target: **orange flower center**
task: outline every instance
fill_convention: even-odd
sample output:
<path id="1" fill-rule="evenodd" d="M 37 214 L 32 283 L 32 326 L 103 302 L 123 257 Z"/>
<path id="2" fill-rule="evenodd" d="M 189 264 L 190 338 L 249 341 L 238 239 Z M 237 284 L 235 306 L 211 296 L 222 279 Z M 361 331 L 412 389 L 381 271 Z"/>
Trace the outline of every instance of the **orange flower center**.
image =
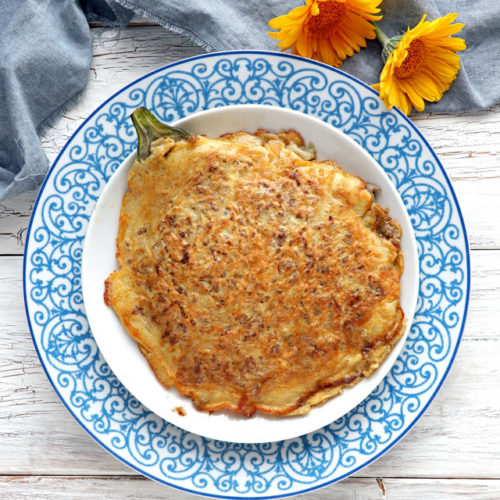
<path id="1" fill-rule="evenodd" d="M 395 70 L 395 74 L 397 77 L 402 79 L 407 78 L 415 73 L 420 67 L 424 57 L 425 53 L 425 47 L 422 41 L 418 39 L 414 39 L 410 44 L 408 50 L 407 55 L 402 64 Z"/>
<path id="2" fill-rule="evenodd" d="M 306 23 L 306 29 L 313 35 L 321 36 L 325 32 L 335 27 L 343 16 L 345 12 L 345 6 L 343 3 L 339 3 L 335 1 L 318 2 L 319 14 L 315 16 L 311 16 Z"/>

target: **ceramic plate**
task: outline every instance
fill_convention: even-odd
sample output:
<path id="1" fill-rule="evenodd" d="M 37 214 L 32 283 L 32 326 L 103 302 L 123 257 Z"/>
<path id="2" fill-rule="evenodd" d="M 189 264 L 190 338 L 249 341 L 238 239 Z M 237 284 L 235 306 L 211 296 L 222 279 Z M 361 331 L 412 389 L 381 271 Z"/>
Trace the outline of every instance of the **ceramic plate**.
<path id="1" fill-rule="evenodd" d="M 162 418 L 184 429 L 209 438 L 235 442 L 255 443 L 283 440 L 311 432 L 337 419 L 352 409 L 374 390 L 397 359 L 406 340 L 412 321 L 418 294 L 418 256 L 415 238 L 410 219 L 399 194 L 383 170 L 368 153 L 345 134 L 321 120 L 302 113 L 274 106 L 245 104 L 222 107 L 195 113 L 174 124 L 192 132 L 216 137 L 226 132 L 245 130 L 255 132 L 259 127 L 276 132 L 292 127 L 303 135 L 306 143 L 314 142 L 318 159 L 334 159 L 347 171 L 381 188 L 376 200 L 401 224 L 403 234 L 401 244 L 404 257 L 404 270 L 401 281 L 401 302 L 407 321 L 405 333 L 383 364 L 369 377 L 305 415 L 287 418 L 257 413 L 250 419 L 232 412 L 216 412 L 212 414 L 196 410 L 190 399 L 180 394 L 175 388 L 165 389 L 157 380 L 134 340 L 126 332 L 112 309 L 103 302 L 104 282 L 111 272 L 119 268 L 116 258 L 116 241 L 122 198 L 127 186 L 128 171 L 135 158 L 134 153 L 125 160 L 109 180 L 93 212 L 86 234 L 82 259 L 82 291 L 87 318 L 94 338 L 102 355 L 122 384 L 143 404 Z M 182 417 L 175 410 L 181 406 L 186 414 Z"/>
<path id="2" fill-rule="evenodd" d="M 301 493 L 343 479 L 383 454 L 413 426 L 438 391 L 454 359 L 463 330 L 469 294 L 470 268 L 466 233 L 458 203 L 445 172 L 429 145 L 407 118 L 397 110 L 387 110 L 371 88 L 340 71 L 316 62 L 273 52 L 239 51 L 204 55 L 167 66 L 136 80 L 102 104 L 80 127 L 57 157 L 41 190 L 34 209 L 27 238 L 24 266 L 25 301 L 29 324 L 40 359 L 55 390 L 77 421 L 109 452 L 144 475 L 183 490 L 219 497 L 277 497 Z M 184 430 L 164 420 L 138 402 L 119 381 L 105 361 L 91 333 L 83 304 L 81 281 L 82 248 L 88 225 L 99 197 L 111 176 L 136 147 L 136 136 L 128 115 L 139 106 L 151 107 L 164 122 L 172 122 L 201 110 L 235 104 L 265 104 L 293 109 L 324 120 L 354 140 L 384 169 L 406 206 L 416 238 L 420 266 L 418 299 L 414 319 L 403 349 L 387 376 L 359 405 L 333 423 L 313 432 L 283 441 L 261 444 L 242 444 L 209 439 Z"/>

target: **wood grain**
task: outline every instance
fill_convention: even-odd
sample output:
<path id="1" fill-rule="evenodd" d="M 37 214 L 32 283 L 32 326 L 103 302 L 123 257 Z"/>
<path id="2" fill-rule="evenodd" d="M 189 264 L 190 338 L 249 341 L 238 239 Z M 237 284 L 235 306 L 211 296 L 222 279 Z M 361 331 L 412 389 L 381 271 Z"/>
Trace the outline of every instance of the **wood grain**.
<path id="1" fill-rule="evenodd" d="M 360 472 L 360 476 L 419 477 L 455 477 L 500 478 L 498 455 L 500 448 L 500 433 L 496 432 L 500 418 L 500 398 L 491 396 L 500 393 L 500 339 L 497 334 L 500 321 L 500 251 L 474 251 L 473 272 L 474 290 L 471 300 L 467 329 L 452 370 L 442 389 L 413 431 L 377 462 Z M 28 331 L 22 299 L 21 273 L 22 257 L 2 257 L 0 261 L 0 385 L 0 471 L 7 474 L 133 474 L 133 472 L 106 453 L 80 428 L 61 403 L 43 373 Z"/>
<path id="2" fill-rule="evenodd" d="M 309 500 L 368 499 L 442 499 L 468 497 L 479 499 L 500 499 L 500 334 L 500 139 L 500 105 L 488 111 L 455 115 L 420 114 L 411 118 L 439 156 L 451 180 L 464 214 L 472 250 L 472 290 L 468 321 L 463 341 L 452 369 L 439 394 L 412 431 L 382 458 L 345 481 L 300 497 Z M 94 442 L 71 416 L 57 397 L 42 369 L 29 334 L 22 297 L 22 258 L 29 219 L 37 192 L 30 192 L 0 204 L 0 499 L 118 499 L 147 498 L 192 500 L 196 497 L 144 479 L 112 457 Z M 44 132 L 42 143 L 51 163 L 83 120 L 101 103 L 129 82 L 165 64 L 202 53 L 201 49 L 185 38 L 135 17 L 131 27 L 124 29 L 94 28 L 94 55 L 87 88 L 79 100 Z"/>
<path id="3" fill-rule="evenodd" d="M 37 499 L 98 500 L 134 500 L 138 498 L 147 498 L 151 500 L 195 500 L 201 497 L 188 493 L 184 493 L 143 478 L 95 477 L 77 477 L 65 476 L 55 477 L 33 476 L 0 476 L 0 498 L 10 498 L 18 500 L 31 500 L 35 494 Z M 478 500 L 491 500 L 500 497 L 500 481 L 494 480 L 441 479 L 437 480 L 388 478 L 349 478 L 337 484 L 299 496 L 289 497 L 293 499 L 316 500 L 409 500 L 413 499 L 440 500 L 467 498 Z"/>

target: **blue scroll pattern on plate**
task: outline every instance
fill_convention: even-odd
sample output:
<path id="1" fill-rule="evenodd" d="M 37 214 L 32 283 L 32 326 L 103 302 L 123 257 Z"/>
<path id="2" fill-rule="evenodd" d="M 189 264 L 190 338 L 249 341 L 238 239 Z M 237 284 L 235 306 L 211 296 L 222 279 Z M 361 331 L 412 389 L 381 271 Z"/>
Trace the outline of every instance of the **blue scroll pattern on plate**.
<path id="1" fill-rule="evenodd" d="M 151 477 L 196 492 L 233 496 L 290 494 L 337 480 L 374 459 L 410 427 L 435 392 L 446 371 L 458 343 L 468 282 L 465 237 L 456 205 L 440 167 L 410 123 L 395 112 L 386 110 L 370 90 L 339 72 L 290 57 L 249 54 L 203 57 L 164 69 L 120 92 L 82 127 L 52 171 L 43 190 L 36 212 L 38 219 L 31 229 L 26 276 L 30 321 L 36 343 L 57 391 L 84 427 L 116 455 Z M 161 120 L 172 121 L 202 109 L 243 103 L 255 103 L 282 106 L 314 115 L 342 130 L 366 149 L 384 168 L 402 196 L 415 229 L 420 259 L 420 291 L 416 314 L 406 346 L 389 375 L 367 399 L 338 421 L 306 436 L 275 443 L 249 445 L 214 441 L 186 432 L 153 415 L 124 389 L 102 358 L 90 333 L 83 307 L 80 276 L 80 261 L 85 230 L 100 192 L 116 168 L 135 147 L 135 133 L 128 115 L 138 106 L 152 107 Z"/>

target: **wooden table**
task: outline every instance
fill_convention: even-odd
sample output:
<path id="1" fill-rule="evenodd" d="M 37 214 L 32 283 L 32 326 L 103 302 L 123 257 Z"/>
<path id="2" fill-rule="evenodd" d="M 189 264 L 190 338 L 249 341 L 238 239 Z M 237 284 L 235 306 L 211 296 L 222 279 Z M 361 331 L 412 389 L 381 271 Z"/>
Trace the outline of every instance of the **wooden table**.
<path id="1" fill-rule="evenodd" d="M 345 481 L 300 497 L 309 500 L 393 498 L 443 499 L 470 496 L 474 498 L 500 499 L 500 106 L 488 111 L 455 115 L 420 114 L 412 119 L 438 155 L 450 177 L 463 211 L 469 235 L 472 258 L 472 289 L 468 320 L 461 346 L 451 371 L 439 394 L 411 433 L 379 460 Z M 31 192 L 0 204 L 0 499 L 60 498 L 111 499 L 139 498 L 186 499 L 196 497 L 158 484 L 139 476 L 106 452 L 85 433 L 62 405 L 44 374 L 31 340 L 25 315 L 22 293 L 23 248 L 30 215 L 37 193 Z M 74 131 L 99 104 L 126 84 L 157 67 L 204 52 L 184 37 L 137 20 L 124 30 L 93 27 L 94 53 L 88 87 L 78 103 L 70 108 L 43 136 L 42 143 L 51 163 Z"/>

